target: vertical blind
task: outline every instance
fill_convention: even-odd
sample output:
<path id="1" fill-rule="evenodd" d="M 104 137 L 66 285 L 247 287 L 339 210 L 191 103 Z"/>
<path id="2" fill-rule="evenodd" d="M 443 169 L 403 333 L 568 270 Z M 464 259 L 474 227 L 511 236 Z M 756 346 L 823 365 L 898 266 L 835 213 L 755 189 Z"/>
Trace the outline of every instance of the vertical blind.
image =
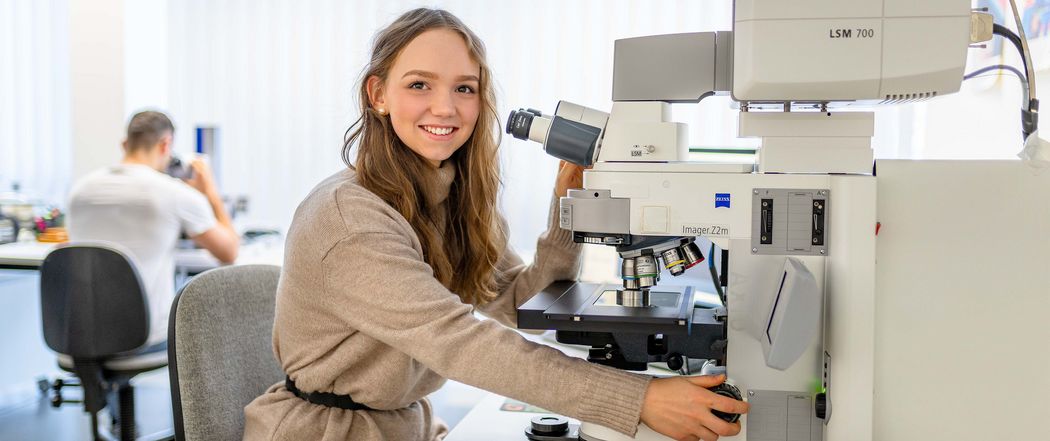
<path id="1" fill-rule="evenodd" d="M 10 191 L 13 185 L 19 185 L 25 197 L 61 203 L 68 189 L 71 170 L 71 143 L 69 45 L 69 23 L 68 0 L 0 0 L 0 194 Z"/>

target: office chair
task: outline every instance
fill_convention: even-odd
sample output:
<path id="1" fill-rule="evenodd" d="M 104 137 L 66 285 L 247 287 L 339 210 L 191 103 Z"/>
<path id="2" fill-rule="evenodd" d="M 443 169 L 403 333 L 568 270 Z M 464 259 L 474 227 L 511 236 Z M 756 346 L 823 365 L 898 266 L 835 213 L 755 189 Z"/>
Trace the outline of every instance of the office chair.
<path id="1" fill-rule="evenodd" d="M 170 364 L 169 368 L 175 435 L 177 441 L 220 440 L 242 440 L 244 425 L 244 407 L 274 384 L 283 381 L 285 377 L 272 352 L 272 333 L 276 292 L 281 268 L 271 265 L 243 265 L 217 268 L 198 275 L 179 291 L 173 304 L 169 320 L 168 347 Z"/>
<path id="2" fill-rule="evenodd" d="M 82 388 L 84 410 L 90 414 L 93 439 L 100 440 L 97 412 L 106 407 L 108 394 L 118 396 L 110 415 L 119 416 L 120 441 L 134 440 L 136 435 L 133 388 L 130 383 L 132 376 L 167 366 L 167 354 L 164 343 L 145 347 L 149 332 L 148 303 L 141 280 L 129 255 L 114 244 L 85 244 L 64 245 L 48 254 L 41 265 L 41 306 L 44 337 L 49 348 L 57 353 L 59 367 L 76 375 Z M 56 381 L 56 407 L 64 403 L 60 393 L 62 381 Z"/>

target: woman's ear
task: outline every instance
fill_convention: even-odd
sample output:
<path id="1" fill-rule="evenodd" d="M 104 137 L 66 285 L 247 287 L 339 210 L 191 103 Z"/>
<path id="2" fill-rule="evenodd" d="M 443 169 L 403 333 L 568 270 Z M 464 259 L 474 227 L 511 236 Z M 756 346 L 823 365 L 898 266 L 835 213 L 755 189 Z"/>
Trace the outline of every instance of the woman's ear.
<path id="1" fill-rule="evenodd" d="M 378 76 L 372 75 L 367 79 L 366 86 L 370 103 L 373 108 L 386 108 L 385 99 L 382 86 L 383 81 Z"/>

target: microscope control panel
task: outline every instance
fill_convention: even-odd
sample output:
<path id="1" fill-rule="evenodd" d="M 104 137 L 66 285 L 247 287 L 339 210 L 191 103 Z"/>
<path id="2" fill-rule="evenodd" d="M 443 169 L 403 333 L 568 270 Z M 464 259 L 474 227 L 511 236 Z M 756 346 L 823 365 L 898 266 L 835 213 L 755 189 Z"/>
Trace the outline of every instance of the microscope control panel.
<path id="1" fill-rule="evenodd" d="M 830 189 L 778 189 L 764 188 L 753 190 L 751 237 L 751 253 L 763 255 L 802 255 L 825 256 L 829 253 L 829 231 Z"/>

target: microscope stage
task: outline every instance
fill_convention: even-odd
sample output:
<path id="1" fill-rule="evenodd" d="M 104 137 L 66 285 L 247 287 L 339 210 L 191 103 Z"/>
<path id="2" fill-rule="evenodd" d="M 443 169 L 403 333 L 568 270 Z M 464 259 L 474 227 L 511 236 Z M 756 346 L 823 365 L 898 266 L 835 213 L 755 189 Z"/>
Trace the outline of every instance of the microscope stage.
<path id="1" fill-rule="evenodd" d="M 571 282 L 555 282 L 518 308 L 518 327 L 524 329 L 546 329 L 598 332 L 635 332 L 677 334 L 689 334 L 691 325 L 715 324 L 713 311 L 708 309 L 694 309 L 693 299 L 694 291 L 692 287 L 661 287 L 646 294 L 646 301 L 641 301 L 639 292 L 626 292 L 617 285 Z"/>

